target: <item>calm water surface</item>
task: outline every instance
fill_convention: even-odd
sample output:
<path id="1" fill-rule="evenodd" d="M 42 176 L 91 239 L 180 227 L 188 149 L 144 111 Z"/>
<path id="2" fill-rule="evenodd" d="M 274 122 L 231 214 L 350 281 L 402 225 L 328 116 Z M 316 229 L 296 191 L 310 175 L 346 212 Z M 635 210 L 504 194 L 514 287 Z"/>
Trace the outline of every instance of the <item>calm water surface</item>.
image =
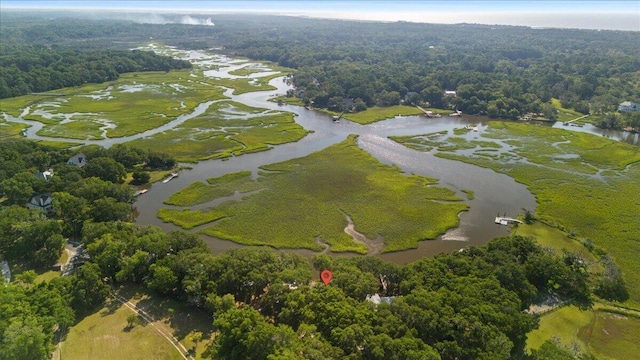
<path id="1" fill-rule="evenodd" d="M 525 187 L 506 175 L 472 165 L 436 157 L 432 154 L 409 149 L 387 138 L 393 135 L 415 135 L 455 129 L 470 124 L 477 124 L 480 132 L 471 132 L 465 135 L 468 140 L 481 139 L 480 135 L 485 128 L 487 119 L 471 116 L 430 119 L 420 116 L 398 117 L 368 125 L 360 125 L 343 120 L 339 123 L 333 123 L 328 115 L 308 110 L 302 107 L 289 105 L 280 106 L 266 100 L 277 94 L 284 94 L 289 87 L 280 77 L 270 81 L 278 90 L 232 95 L 230 89 L 224 94 L 234 100 L 251 106 L 293 112 L 297 123 L 312 132 L 298 142 L 275 146 L 269 151 L 238 156 L 223 160 L 211 160 L 188 165 L 191 169 L 182 170 L 179 177 L 167 183 L 155 183 L 146 194 L 137 198 L 136 206 L 139 213 L 136 223 L 154 225 L 169 231 L 178 229 L 176 225 L 164 223 L 156 217 L 157 211 L 172 194 L 193 182 L 248 169 L 256 175 L 260 166 L 304 156 L 344 140 L 351 134 L 359 134 L 358 145 L 383 163 L 397 166 L 406 172 L 438 178 L 440 185 L 455 190 L 460 198 L 467 199 L 461 189 L 473 189 L 475 198 L 467 202 L 470 206 L 469 211 L 459 214 L 460 225 L 434 240 L 420 242 L 417 249 L 378 255 L 383 259 L 399 263 L 404 263 L 443 252 L 449 252 L 469 246 L 483 244 L 495 237 L 509 234 L 509 228 L 493 224 L 497 213 L 517 216 L 524 208 L 534 211 L 536 206 L 535 198 Z M 208 101 L 197 106 L 193 112 L 183 115 L 161 127 L 128 137 L 83 141 L 88 144 L 95 144 L 107 147 L 165 131 L 205 112 L 214 101 Z M 185 52 L 185 57 L 206 65 L 220 64 L 229 65 L 206 71 L 205 76 L 236 78 L 228 72 L 250 65 L 249 63 L 197 52 Z M 571 130 L 587 131 L 633 143 L 640 143 L 638 135 L 603 130 L 592 127 L 571 127 Z M 28 110 L 21 117 L 12 117 L 5 113 L 6 120 L 24 123 L 32 126 L 26 135 L 32 139 L 67 140 L 39 136 L 35 133 L 43 127 L 42 123 L 22 119 Z M 243 246 L 235 243 L 204 236 L 214 253 Z M 293 250 L 310 257 L 314 252 L 307 250 Z M 264 76 L 253 74 L 248 77 Z"/>

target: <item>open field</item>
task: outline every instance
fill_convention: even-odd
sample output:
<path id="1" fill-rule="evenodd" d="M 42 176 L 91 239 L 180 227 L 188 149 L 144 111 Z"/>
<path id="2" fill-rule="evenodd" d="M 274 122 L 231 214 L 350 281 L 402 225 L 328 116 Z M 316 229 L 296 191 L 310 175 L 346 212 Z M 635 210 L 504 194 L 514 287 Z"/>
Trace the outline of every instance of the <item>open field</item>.
<path id="1" fill-rule="evenodd" d="M 248 195 L 241 202 L 227 202 L 213 208 L 225 212 L 228 216 L 202 231 L 208 235 L 249 245 L 267 245 L 277 248 L 306 248 L 314 250 L 322 249 L 317 239 L 330 245 L 332 251 L 339 252 L 347 251 L 364 253 L 368 250 L 365 245 L 355 241 L 343 231 L 347 224 L 346 215 L 350 216 L 355 224 L 355 229 L 371 240 L 381 236 L 384 240 L 384 252 L 415 248 L 420 240 L 433 239 L 458 223 L 457 214 L 469 207 L 450 190 L 434 186 L 438 180 L 412 175 L 402 174 L 399 169 L 381 164 L 355 144 L 355 136 L 351 137 L 345 141 L 305 157 L 263 167 L 257 182 L 264 190 Z M 243 189 L 250 177 L 238 175 L 233 181 L 241 181 L 230 186 L 232 180 L 221 178 L 210 180 L 213 184 L 220 183 L 224 191 L 215 190 L 218 197 L 228 195 L 230 191 Z M 207 185 L 202 184 L 184 190 L 174 200 L 184 203 L 190 203 L 201 195 Z"/>
<path id="2" fill-rule="evenodd" d="M 554 311 L 541 317 L 539 329 L 533 331 L 528 334 L 527 346 L 529 350 L 539 348 L 543 342 L 554 337 L 558 338 L 563 345 L 570 347 L 577 344 L 583 352 L 587 351 L 595 355 L 600 359 L 635 359 L 640 352 L 640 346 L 637 335 L 640 331 L 640 318 L 608 312 L 605 308 L 597 305 L 591 310 L 581 310 L 574 306 L 567 306 Z"/>
<path id="3" fill-rule="evenodd" d="M 152 320 L 151 324 L 140 318 L 140 323 L 128 328 L 127 317 L 135 313 L 130 308 L 111 298 L 105 307 L 86 317 L 70 328 L 61 348 L 60 359 L 70 360 L 79 359 L 184 359 L 173 345 L 155 329 L 158 328 L 167 334 L 174 335 L 187 350 L 192 350 L 194 345 L 189 336 L 195 331 L 201 331 L 204 338 L 198 343 L 196 359 L 200 357 L 213 336 L 212 319 L 195 309 L 187 307 L 178 301 L 146 294 L 142 288 L 132 287 L 120 291 L 119 294 L 150 316 Z"/>
<path id="4" fill-rule="evenodd" d="M 268 150 L 273 145 L 297 141 L 306 136 L 307 132 L 302 126 L 296 124 L 291 113 L 280 112 L 250 107 L 233 101 L 221 101 L 211 104 L 203 114 L 195 117 L 170 130 L 152 136 L 131 141 L 130 145 L 145 149 L 156 149 L 161 148 L 170 153 L 180 161 L 192 162 L 215 158 L 224 158 L 229 156 Z"/>
<path id="5" fill-rule="evenodd" d="M 491 122 L 488 130 L 482 133 L 483 136 L 512 147 L 502 149 L 495 157 L 480 156 L 477 149 L 471 156 L 457 154 L 453 151 L 441 152 L 437 155 L 490 168 L 508 175 L 527 186 L 537 199 L 536 217 L 546 223 L 572 233 L 579 239 L 589 239 L 598 247 L 610 254 L 621 269 L 631 297 L 629 302 L 636 306 L 640 305 L 640 264 L 637 260 L 640 256 L 640 221 L 637 216 L 640 212 L 640 180 L 640 147 L 588 134 L 546 127 L 507 122 Z M 425 146 L 421 137 L 416 137 L 415 144 L 407 137 L 402 142 L 411 147 Z"/>

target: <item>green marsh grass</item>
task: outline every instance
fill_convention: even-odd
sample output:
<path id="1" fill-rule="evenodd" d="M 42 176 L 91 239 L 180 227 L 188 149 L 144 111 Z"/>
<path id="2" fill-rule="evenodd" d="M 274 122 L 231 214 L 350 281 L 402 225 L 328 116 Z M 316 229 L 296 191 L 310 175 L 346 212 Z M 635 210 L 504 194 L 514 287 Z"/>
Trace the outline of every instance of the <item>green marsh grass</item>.
<path id="1" fill-rule="evenodd" d="M 288 97 L 284 95 L 280 95 L 280 96 L 273 97 L 269 99 L 268 100 L 268 101 L 273 102 L 277 102 L 281 101 L 285 104 L 287 104 L 299 106 L 303 106 L 305 105 L 302 99 L 298 98 L 294 96 Z"/>
<path id="2" fill-rule="evenodd" d="M 191 184 L 185 188 L 173 194 L 170 198 L 165 201 L 166 204 L 180 206 L 190 206 L 211 201 L 219 198 L 233 195 L 236 191 L 243 193 L 259 190 L 261 186 L 258 182 L 252 179 L 250 170 L 229 174 L 216 178 L 207 179 L 208 184 L 197 182 Z"/>
<path id="3" fill-rule="evenodd" d="M 582 352 L 588 352 L 604 359 L 634 359 L 640 351 L 640 345 L 637 341 L 637 335 L 640 331 L 640 318 L 611 313 L 598 304 L 591 310 L 582 310 L 572 305 L 561 308 L 544 315 L 540 319 L 539 328 L 527 334 L 527 350 L 538 349 L 545 341 L 554 337 L 558 338 L 563 345 L 570 348 L 574 342 L 580 347 Z"/>
<path id="4" fill-rule="evenodd" d="M 162 148 L 169 152 L 180 161 L 193 162 L 209 159 L 223 158 L 248 153 L 269 150 L 274 145 L 298 141 L 309 133 L 301 126 L 296 124 L 291 113 L 269 111 L 265 109 L 251 107 L 231 101 L 222 101 L 213 104 L 201 115 L 187 121 L 175 128 L 149 137 L 135 140 L 128 144 L 147 149 L 153 149 Z"/>
<path id="5" fill-rule="evenodd" d="M 47 102 L 55 99 L 55 96 L 31 95 L 26 95 L 15 97 L 2 99 L 0 102 L 0 113 L 6 113 L 12 116 L 17 117 L 21 114 L 26 107 L 41 102 Z M 60 93 L 61 89 L 56 91 L 52 91 L 51 93 Z"/>
<path id="6" fill-rule="evenodd" d="M 418 115 L 422 114 L 422 111 L 413 106 L 399 105 L 386 107 L 371 107 L 364 111 L 356 113 L 346 113 L 342 116 L 347 120 L 358 123 L 363 125 L 383 120 L 394 118 L 399 115 L 403 116 Z"/>
<path id="7" fill-rule="evenodd" d="M 28 127 L 27 125 L 19 123 L 6 122 L 4 119 L 0 118 L 0 139 L 4 138 L 13 137 L 19 137 L 20 132 L 24 129 Z"/>
<path id="8" fill-rule="evenodd" d="M 209 223 L 223 218 L 228 215 L 222 211 L 177 209 L 160 208 L 158 212 L 158 217 L 165 222 L 172 223 L 185 229 L 190 229 L 197 226 Z"/>
<path id="9" fill-rule="evenodd" d="M 339 252 L 346 251 L 365 253 L 366 247 L 350 238 L 344 231 L 347 224 L 345 213 L 354 221 L 356 231 L 363 233 L 370 239 L 380 236 L 384 237 L 384 252 L 404 250 L 417 247 L 418 241 L 432 239 L 458 224 L 458 213 L 467 209 L 468 205 L 455 196 L 453 191 L 436 186 L 437 180 L 419 176 L 403 174 L 398 168 L 381 164 L 370 155 L 357 147 L 354 135 L 345 141 L 308 156 L 262 167 L 257 181 L 264 190 L 246 196 L 241 202 L 228 202 L 213 208 L 229 215 L 202 231 L 208 235 L 249 245 L 266 245 L 278 248 L 305 248 L 318 251 L 323 248 L 316 239 L 330 245 L 332 251 Z"/>
<path id="10" fill-rule="evenodd" d="M 640 189 L 640 147 L 585 133 L 519 123 L 493 121 L 481 136 L 494 139 L 502 139 L 514 147 L 508 156 L 514 159 L 525 158 L 528 162 L 511 161 L 507 162 L 487 157 L 460 155 L 453 152 L 441 152 L 436 155 L 493 169 L 511 176 L 517 181 L 526 185 L 536 197 L 538 204 L 536 211 L 537 218 L 564 231 L 573 232 L 577 238 L 588 238 L 598 247 L 610 254 L 621 269 L 630 294 L 629 302 L 635 306 L 640 305 L 640 253 L 640 221 L 637 216 L 640 212 L 638 197 Z M 572 159 L 558 161 L 557 157 L 567 154 L 578 155 Z M 600 170 L 596 177 L 595 168 Z"/>
<path id="11" fill-rule="evenodd" d="M 465 193 L 467 195 L 467 199 L 469 200 L 473 200 L 475 197 L 474 191 L 469 189 L 461 189 L 461 192 Z"/>

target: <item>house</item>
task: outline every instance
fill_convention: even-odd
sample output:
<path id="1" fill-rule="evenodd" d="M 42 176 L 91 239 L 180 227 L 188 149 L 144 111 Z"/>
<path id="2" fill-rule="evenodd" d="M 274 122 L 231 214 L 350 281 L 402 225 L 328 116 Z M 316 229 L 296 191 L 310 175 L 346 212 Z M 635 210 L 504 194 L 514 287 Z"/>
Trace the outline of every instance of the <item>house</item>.
<path id="1" fill-rule="evenodd" d="M 456 96 L 456 91 L 452 91 L 446 90 L 445 92 L 445 96 Z"/>
<path id="2" fill-rule="evenodd" d="M 372 295 L 367 295 L 366 300 L 373 303 L 377 305 L 383 302 L 389 304 L 390 304 L 398 297 L 396 296 L 386 297 L 382 297 L 378 294 L 374 294 Z"/>
<path id="3" fill-rule="evenodd" d="M 76 166 L 80 168 L 86 165 L 87 160 L 86 156 L 82 153 L 79 153 L 70 158 L 67 162 L 67 164 Z"/>
<path id="4" fill-rule="evenodd" d="M 48 181 L 53 176 L 53 172 L 50 168 L 49 170 L 41 172 L 37 172 L 34 174 L 36 178 L 41 179 L 47 180 Z"/>
<path id="5" fill-rule="evenodd" d="M 640 105 L 632 102 L 630 101 L 626 101 L 619 104 L 618 111 L 621 112 L 625 113 L 632 112 L 640 112 Z"/>
<path id="6" fill-rule="evenodd" d="M 51 193 L 46 193 L 42 194 L 36 194 L 32 196 L 26 206 L 30 209 L 37 209 L 42 211 L 46 213 L 53 211 L 53 199 Z"/>

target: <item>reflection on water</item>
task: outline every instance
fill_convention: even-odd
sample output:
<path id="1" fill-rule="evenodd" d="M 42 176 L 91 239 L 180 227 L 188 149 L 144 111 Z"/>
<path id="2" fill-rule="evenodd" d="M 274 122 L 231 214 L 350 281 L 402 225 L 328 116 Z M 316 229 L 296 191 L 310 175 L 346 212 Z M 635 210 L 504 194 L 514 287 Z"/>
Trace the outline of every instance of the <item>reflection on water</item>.
<path id="1" fill-rule="evenodd" d="M 469 201 L 470 209 L 460 214 L 460 225 L 435 240 L 420 242 L 417 249 L 379 255 L 383 259 L 399 263 L 403 263 L 439 253 L 452 251 L 472 245 L 483 244 L 495 237 L 509 234 L 509 227 L 493 224 L 497 213 L 515 216 L 521 213 L 523 208 L 534 211 L 536 206 L 535 198 L 523 185 L 515 182 L 512 178 L 485 168 L 436 157 L 432 153 L 415 151 L 388 139 L 388 136 L 427 134 L 446 130 L 452 133 L 453 129 L 476 123 L 479 132 L 471 131 L 463 136 L 468 140 L 481 140 L 481 134 L 487 127 L 487 118 L 468 116 L 429 119 L 419 116 L 404 116 L 364 126 L 344 120 L 340 123 L 333 123 L 328 115 L 308 110 L 302 107 L 289 105 L 280 106 L 266 100 L 277 94 L 283 94 L 290 88 L 280 77 L 269 81 L 277 90 L 233 95 L 230 88 L 224 94 L 233 100 L 251 106 L 296 113 L 295 121 L 312 132 L 298 142 L 275 146 L 269 151 L 244 155 L 223 160 L 212 160 L 187 165 L 192 169 L 182 171 L 179 177 L 167 183 L 155 183 L 145 195 L 138 197 L 135 205 L 140 214 L 137 223 L 157 225 L 168 231 L 177 229 L 175 225 L 164 223 L 156 217 L 156 213 L 170 195 L 192 183 L 238 171 L 251 170 L 256 177 L 259 166 L 305 156 L 346 139 L 349 134 L 359 134 L 358 145 L 383 163 L 397 166 L 408 174 L 413 173 L 440 179 L 440 185 L 455 190 L 460 198 L 467 199 L 462 189 L 474 191 L 474 199 Z M 198 66 L 211 68 L 205 72 L 209 76 L 235 78 L 243 76 L 229 75 L 229 72 L 251 65 L 245 61 L 235 61 L 226 57 L 198 52 L 186 52 L 173 49 L 174 53 L 189 59 Z M 192 113 L 183 115 L 162 127 L 129 137 L 91 141 L 85 142 L 108 147 L 115 143 L 126 142 L 170 129 L 204 112 L 214 101 L 207 101 L 199 105 Z M 638 144 L 638 134 L 625 135 L 619 132 L 609 132 L 591 127 L 574 128 Z M 68 140 L 60 138 L 47 138 L 35 135 L 42 127 L 42 123 L 17 118 L 4 114 L 7 120 L 20 122 L 34 126 L 26 133 L 30 139 Z M 242 246 L 231 242 L 202 236 L 215 253 Z M 311 256 L 313 252 L 306 250 L 294 250 L 306 256 Z"/>

